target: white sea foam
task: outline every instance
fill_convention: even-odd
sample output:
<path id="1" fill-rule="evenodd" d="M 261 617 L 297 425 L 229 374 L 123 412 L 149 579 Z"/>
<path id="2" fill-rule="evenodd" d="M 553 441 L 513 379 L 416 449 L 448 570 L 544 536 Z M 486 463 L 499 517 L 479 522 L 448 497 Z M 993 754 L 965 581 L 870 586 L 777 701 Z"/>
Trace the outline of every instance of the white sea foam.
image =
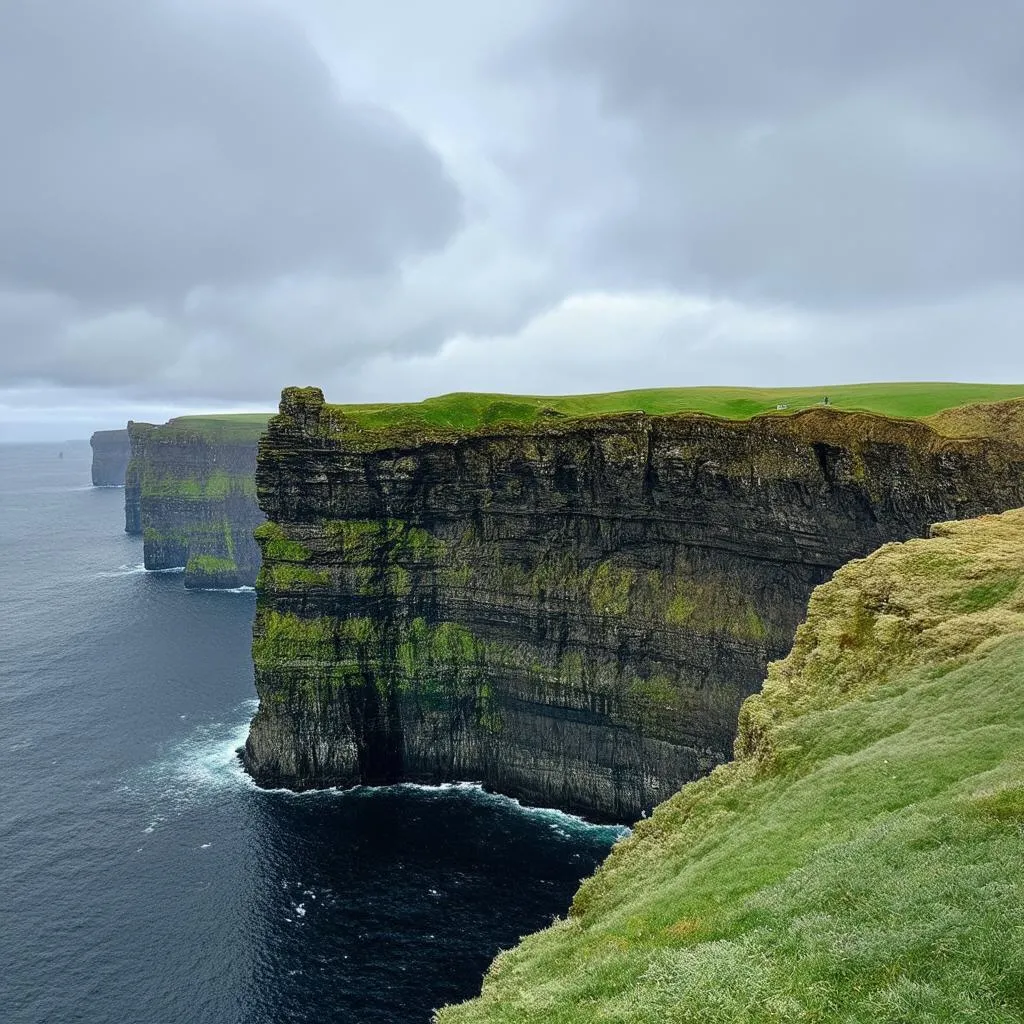
<path id="1" fill-rule="evenodd" d="M 138 563 L 134 564 L 127 564 L 119 566 L 116 570 L 101 572 L 96 574 L 96 578 L 120 578 L 122 577 L 143 574 L 147 571 L 144 564 Z"/>
<path id="2" fill-rule="evenodd" d="M 413 790 L 430 796 L 448 792 L 457 792 L 482 802 L 514 809 L 518 813 L 546 821 L 554 832 L 564 837 L 582 833 L 603 835 L 617 839 L 628 835 L 632 832 L 628 826 L 616 824 L 598 824 L 576 815 L 551 808 L 531 807 L 512 797 L 487 791 L 480 782 L 463 781 L 436 784 L 400 783 L 389 786 L 356 786 L 348 788 L 314 789 L 297 792 L 285 788 L 263 789 L 262 792 L 278 794 L 294 800 L 321 799 L 328 796 L 340 799 L 374 799 L 398 790 Z"/>
<path id="3" fill-rule="evenodd" d="M 227 593 L 231 594 L 254 593 L 256 587 L 248 586 L 240 586 L 233 588 L 191 588 L 195 591 L 210 593 Z"/>
<path id="4" fill-rule="evenodd" d="M 258 706 L 258 700 L 247 700 L 237 706 L 230 722 L 215 722 L 195 726 L 187 738 L 177 744 L 162 758 L 143 772 L 139 781 L 161 801 L 161 806 L 186 806 L 214 792 L 239 787 L 282 796 L 290 800 L 331 799 L 375 799 L 398 790 L 415 791 L 430 796 L 446 793 L 456 793 L 482 803 L 513 809 L 518 813 L 546 822 L 555 834 L 565 837 L 575 834 L 595 834 L 618 838 L 630 834 L 630 828 L 620 825 L 596 824 L 578 816 L 554 809 L 525 806 L 515 798 L 486 791 L 480 782 L 466 781 L 430 785 L 407 783 L 381 787 L 356 786 L 348 789 L 308 790 L 300 793 L 287 789 L 261 789 L 245 771 L 237 754 L 247 738 L 250 721 Z"/>
<path id="5" fill-rule="evenodd" d="M 236 706 L 229 722 L 209 722 L 194 726 L 188 735 L 169 749 L 166 755 L 144 769 L 128 783 L 129 788 L 156 800 L 161 808 L 181 808 L 209 798 L 211 794 L 227 789 L 255 785 L 242 769 L 237 752 L 244 743 L 248 732 L 249 722 L 258 704 L 256 700 L 247 700 Z"/>

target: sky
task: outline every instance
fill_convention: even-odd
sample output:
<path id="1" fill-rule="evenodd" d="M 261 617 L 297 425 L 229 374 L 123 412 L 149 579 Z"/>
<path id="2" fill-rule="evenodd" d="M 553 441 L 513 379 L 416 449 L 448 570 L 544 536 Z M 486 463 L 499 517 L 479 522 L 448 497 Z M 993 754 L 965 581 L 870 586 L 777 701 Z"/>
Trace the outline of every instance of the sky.
<path id="1" fill-rule="evenodd" d="M 283 385 L 320 385 L 332 402 L 410 400 L 457 390 L 552 394 L 701 384 L 799 385 L 875 380 L 1024 381 L 1024 61 L 1024 0 L 771 0 L 292 0 L 0 0 L 0 440 L 64 440 L 125 423 L 199 411 L 274 409 Z"/>

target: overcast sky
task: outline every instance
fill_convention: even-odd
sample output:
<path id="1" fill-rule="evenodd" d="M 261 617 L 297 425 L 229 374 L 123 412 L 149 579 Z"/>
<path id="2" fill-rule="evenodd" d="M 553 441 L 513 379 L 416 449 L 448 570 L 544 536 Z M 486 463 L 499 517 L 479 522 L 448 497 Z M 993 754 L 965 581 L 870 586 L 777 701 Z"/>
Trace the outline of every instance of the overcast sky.
<path id="1" fill-rule="evenodd" d="M 94 429 L 197 410 L 274 408 L 285 384 L 318 384 L 335 401 L 407 400 L 454 390 L 559 393 L 689 384 L 805 384 L 888 379 L 1024 380 L 1024 65 L 1024 0 L 500 0 L 0 0 L 0 440 L 87 436 Z"/>

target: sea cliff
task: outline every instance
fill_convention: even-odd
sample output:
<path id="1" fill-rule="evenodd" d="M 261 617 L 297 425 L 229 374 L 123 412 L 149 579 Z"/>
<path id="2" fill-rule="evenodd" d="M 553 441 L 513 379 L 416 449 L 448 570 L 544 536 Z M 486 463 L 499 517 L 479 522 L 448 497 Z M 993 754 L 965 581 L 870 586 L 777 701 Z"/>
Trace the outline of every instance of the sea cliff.
<path id="1" fill-rule="evenodd" d="M 969 1021 L 1014 1024 L 1024 1019 L 1024 764 L 1024 510 L 936 527 L 932 539 L 890 545 L 844 567 L 814 593 L 790 654 L 769 667 L 762 693 L 748 699 L 741 710 L 734 760 L 670 798 L 615 847 L 603 866 L 580 888 L 568 916 L 495 959 L 478 999 L 440 1012 L 437 1024 L 578 1024 L 582 1021 L 777 1024 L 782 1021 L 906 1022 Z"/>
<path id="2" fill-rule="evenodd" d="M 90 440 L 92 451 L 91 477 L 93 486 L 106 487 L 124 487 L 126 470 L 130 455 L 130 443 L 127 429 L 117 430 L 103 430 L 94 432 Z"/>
<path id="3" fill-rule="evenodd" d="M 819 407 L 734 421 L 694 413 L 570 415 L 550 406 L 497 401 L 481 404 L 459 422 L 375 416 L 325 404 L 318 389 L 287 389 L 260 445 L 256 477 L 259 502 L 269 521 L 257 530 L 262 557 L 253 650 L 260 704 L 245 749 L 245 766 L 261 785 L 295 787 L 470 779 L 533 803 L 619 820 L 634 820 L 688 781 L 706 774 L 729 757 L 741 702 L 759 686 L 768 662 L 786 654 L 813 589 L 842 564 L 887 542 L 925 535 L 930 523 L 1024 505 L 1024 453 L 1016 445 L 984 437 L 952 440 L 923 423 Z"/>
<path id="4" fill-rule="evenodd" d="M 185 586 L 193 588 L 229 588 L 254 585 L 259 566 L 259 553 L 252 532 L 264 519 L 255 500 L 256 439 L 265 427 L 267 417 L 258 415 L 221 416 L 176 418 L 163 425 L 128 422 L 132 458 L 127 468 L 125 502 L 126 532 L 143 535 L 145 567 L 154 570 L 185 568 Z"/>

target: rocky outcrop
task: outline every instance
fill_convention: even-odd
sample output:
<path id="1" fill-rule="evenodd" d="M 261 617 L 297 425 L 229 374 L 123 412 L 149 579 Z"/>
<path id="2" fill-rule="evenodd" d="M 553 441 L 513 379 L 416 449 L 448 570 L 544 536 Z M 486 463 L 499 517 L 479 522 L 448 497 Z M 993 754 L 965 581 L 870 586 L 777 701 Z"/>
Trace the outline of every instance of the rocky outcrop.
<path id="1" fill-rule="evenodd" d="M 529 802 L 628 821 L 729 757 L 741 701 L 758 687 L 768 661 L 787 652 L 812 590 L 842 564 L 889 541 L 924 535 L 930 523 L 1024 505 L 1024 451 L 990 439 L 945 439 L 924 424 L 822 408 L 737 422 L 696 415 L 539 416 L 532 424 L 493 424 L 459 430 L 415 422 L 369 431 L 314 389 L 288 389 L 260 445 L 256 489 L 268 522 L 256 532 L 263 554 L 253 648 L 260 705 L 245 748 L 245 766 L 260 784 L 293 787 L 471 779 Z"/>
<path id="2" fill-rule="evenodd" d="M 163 425 L 129 422 L 132 457 L 126 473 L 125 511 L 127 532 L 143 535 L 145 567 L 156 570 L 184 567 L 187 588 L 230 588 L 254 584 L 259 566 L 259 551 L 252 532 L 264 519 L 255 498 L 256 443 L 267 417 L 216 417 L 181 417 Z"/>
<path id="3" fill-rule="evenodd" d="M 93 433 L 90 442 L 92 453 L 91 475 L 93 486 L 104 487 L 124 487 L 126 470 L 130 455 L 130 444 L 127 429 L 97 431 Z"/>

